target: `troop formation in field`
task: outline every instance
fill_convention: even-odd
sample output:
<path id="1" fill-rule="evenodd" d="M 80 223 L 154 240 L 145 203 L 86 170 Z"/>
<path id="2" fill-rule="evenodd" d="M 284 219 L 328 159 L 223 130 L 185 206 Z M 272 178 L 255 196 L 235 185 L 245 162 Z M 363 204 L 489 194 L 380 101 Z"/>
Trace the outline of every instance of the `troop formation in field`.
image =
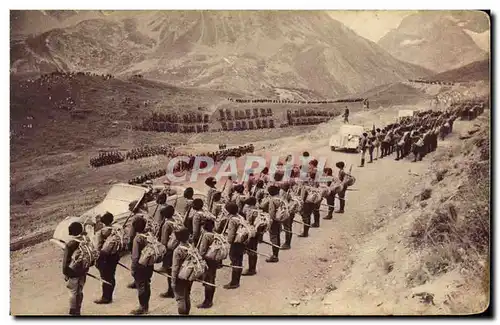
<path id="1" fill-rule="evenodd" d="M 164 189 L 155 195 L 156 207 L 151 214 L 147 206 L 148 194 L 140 201 L 134 201 L 129 204 L 130 215 L 122 226 L 113 225 L 114 216 L 108 212 L 96 218 L 92 225 L 94 236 L 84 232 L 85 226 L 76 222 L 69 224 L 69 234 L 73 237 L 66 245 L 62 269 L 71 294 L 69 315 L 81 315 L 84 285 L 90 268 L 95 265 L 101 278 L 93 277 L 102 282 L 102 294 L 95 304 L 109 304 L 113 302 L 113 293 L 116 285 L 115 274 L 118 265 L 131 271 L 131 282 L 126 287 L 138 290 L 138 308 L 130 312 L 135 315 L 147 314 L 152 293 L 151 280 L 153 273 L 165 278 L 164 287 L 153 288 L 161 299 L 175 299 L 179 315 L 189 315 L 191 308 L 191 290 L 193 282 L 201 282 L 204 286 L 204 300 L 198 303 L 197 308 L 213 308 L 215 304 L 217 270 L 223 267 L 231 268 L 231 276 L 223 287 L 226 291 L 239 288 L 242 276 L 258 276 L 258 264 L 263 256 L 266 263 L 279 263 L 280 251 L 292 249 L 293 237 L 310 237 L 310 228 L 320 228 L 320 208 L 326 205 L 328 213 L 322 219 L 331 220 L 334 213 L 344 214 L 347 191 L 356 181 L 350 170 L 346 171 L 344 162 L 338 160 L 333 167 L 326 167 L 319 173 L 317 160 L 306 151 L 302 155 L 302 165 L 294 165 L 288 178 L 281 161 L 276 172 L 271 174 L 266 166 L 258 175 L 248 171 L 248 178 L 244 181 L 227 180 L 220 187 L 215 177 L 208 177 L 205 181 L 207 191 L 204 199 L 196 198 L 193 188 L 189 187 L 181 194 L 172 189 L 169 181 L 164 181 Z M 370 154 L 368 163 L 395 153 L 397 161 L 413 153 L 415 162 L 437 148 L 438 138 L 444 139 L 452 130 L 455 119 L 470 110 L 469 105 L 454 106 L 446 111 L 423 111 L 392 124 L 364 133 L 360 139 L 361 167 L 365 165 L 365 154 Z M 252 145 L 204 154 L 218 161 L 228 156 L 240 156 L 253 151 Z M 121 263 L 120 258 L 131 253 L 131 267 Z M 293 223 L 300 225 L 301 233 L 294 233 Z M 177 195 L 174 203 L 167 204 L 167 197 Z M 472 110 L 474 117 L 481 113 L 482 108 Z M 191 162 L 180 167 L 188 169 L 193 167 Z M 269 241 L 264 239 L 265 233 L 269 233 Z M 348 110 L 343 117 L 348 122 Z M 228 257 L 231 264 L 224 263 Z M 248 258 L 244 264 L 245 254 Z"/>
<path id="2" fill-rule="evenodd" d="M 185 171 L 189 171 L 193 169 L 195 160 L 197 156 L 209 157 L 213 159 L 214 162 L 222 161 L 228 157 L 234 157 L 238 158 L 248 153 L 252 153 L 254 150 L 253 144 L 248 145 L 216 151 L 214 152 L 209 152 L 197 155 L 186 154 L 179 152 L 171 152 L 168 156 L 172 158 L 174 157 L 185 156 L 189 158 L 189 162 L 181 161 L 177 162 L 173 168 L 173 172 L 176 173 Z M 167 175 L 167 169 L 159 169 L 159 170 L 135 177 L 127 182 L 130 184 L 142 184 L 146 182 Z M 201 166 L 202 169 L 206 166 Z"/>
<path id="3" fill-rule="evenodd" d="M 475 118 L 484 111 L 484 102 L 479 102 L 473 105 L 467 102 L 451 106 L 447 111 L 435 111 L 429 110 L 418 112 L 416 115 L 402 118 L 397 123 L 389 124 L 381 129 L 374 126 L 372 131 L 363 133 L 361 138 L 359 147 L 361 154 L 361 162 L 359 167 L 364 167 L 367 152 L 369 156 L 368 164 L 379 158 L 383 158 L 396 152 L 396 160 L 401 160 L 413 153 L 413 161 L 421 160 L 427 154 L 436 150 L 439 137 L 442 141 L 453 129 L 453 123 L 459 116 L 463 120 L 470 120 Z"/>

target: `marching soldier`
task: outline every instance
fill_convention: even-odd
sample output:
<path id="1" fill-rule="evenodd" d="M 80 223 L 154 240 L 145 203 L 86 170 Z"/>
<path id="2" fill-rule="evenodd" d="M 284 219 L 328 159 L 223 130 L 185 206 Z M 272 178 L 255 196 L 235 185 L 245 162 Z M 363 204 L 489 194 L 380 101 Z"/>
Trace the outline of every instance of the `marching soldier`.
<path id="1" fill-rule="evenodd" d="M 205 180 L 205 184 L 209 187 L 207 195 L 207 208 L 210 212 L 212 208 L 212 200 L 213 194 L 218 191 L 217 190 L 215 186 L 217 182 L 216 181 L 214 177 L 209 177 Z"/>
<path id="2" fill-rule="evenodd" d="M 208 268 L 204 275 L 204 281 L 213 285 L 215 285 L 216 274 L 218 267 L 217 261 L 212 260 L 206 257 L 206 255 L 210 246 L 214 241 L 214 234 L 213 230 L 215 226 L 214 220 L 208 218 L 204 223 L 203 228 L 204 230 L 200 239 L 199 250 L 200 254 L 206 262 Z M 205 285 L 204 295 L 205 293 L 204 301 L 196 307 L 202 309 L 209 308 L 213 306 L 213 300 L 215 292 L 215 287 L 209 285 Z"/>
<path id="3" fill-rule="evenodd" d="M 172 274 L 172 286 L 175 294 L 175 298 L 177 302 L 179 315 L 188 315 L 191 307 L 190 295 L 192 286 L 192 281 L 184 280 L 179 278 L 178 275 L 181 267 L 188 255 L 187 250 L 190 246 L 189 241 L 190 231 L 186 228 L 181 228 L 175 232 L 175 236 L 179 244 L 175 249 L 173 253 Z"/>
<path id="4" fill-rule="evenodd" d="M 242 273 L 243 276 L 252 276 L 256 274 L 256 268 L 258 256 L 255 252 L 257 251 L 259 241 L 262 237 L 262 233 L 257 228 L 255 237 L 250 238 L 246 248 L 252 250 L 247 252 L 249 266 L 247 270 Z M 254 222 L 257 215 L 258 214 L 257 201 L 255 197 L 252 196 L 246 199 L 242 214 L 250 225 L 254 225 Z"/>
<path id="5" fill-rule="evenodd" d="M 280 203 L 279 198 L 279 188 L 273 185 L 268 188 L 268 192 L 271 197 L 264 201 L 260 207 L 263 211 L 268 212 L 272 221 L 271 222 L 270 231 L 269 229 L 271 243 L 273 244 L 272 251 L 273 255 L 266 260 L 266 262 L 271 263 L 275 263 L 279 261 L 278 255 L 279 255 L 281 225 L 281 223 L 275 220 L 275 216 Z"/>
<path id="6" fill-rule="evenodd" d="M 160 227 L 159 234 L 159 242 L 163 244 L 167 249 L 165 254 L 163 258 L 162 266 L 158 272 L 165 273 L 169 276 L 171 276 L 172 261 L 173 255 L 173 250 L 168 248 L 168 243 L 170 239 L 174 234 L 174 224 L 175 222 L 173 218 L 175 211 L 173 206 L 168 205 L 160 210 L 160 215 L 163 220 Z M 173 291 L 171 277 L 167 277 L 168 288 L 165 293 L 161 293 L 159 297 L 166 298 L 174 298 L 174 293 Z"/>
<path id="7" fill-rule="evenodd" d="M 368 137 L 368 148 L 370 159 L 368 163 L 372 163 L 373 161 L 373 155 L 376 143 L 376 135 L 375 131 L 371 131 L 370 135 Z"/>
<path id="8" fill-rule="evenodd" d="M 99 257 L 96 263 L 96 267 L 99 271 L 102 279 L 110 283 L 111 285 L 104 283 L 102 285 L 102 294 L 101 299 L 93 301 L 97 304 L 108 304 L 112 302 L 114 287 L 115 289 L 115 275 L 117 266 L 120 259 L 119 251 L 112 252 L 102 248 L 105 242 L 112 233 L 112 224 L 114 217 L 111 213 L 107 212 L 101 217 L 100 221 L 104 224 L 105 227 L 101 229 L 96 233 L 97 243 L 97 250 L 100 252 Z"/>
<path id="9" fill-rule="evenodd" d="M 368 135 L 365 131 L 362 135 L 361 139 L 360 137 L 359 149 L 361 152 L 361 163 L 359 167 L 364 167 L 366 151 L 368 142 L 368 138 L 367 137 Z"/>
<path id="10" fill-rule="evenodd" d="M 338 194 L 339 200 L 339 204 L 340 206 L 338 211 L 335 211 L 335 213 L 340 213 L 340 214 L 344 213 L 345 203 L 345 196 L 347 188 L 344 182 L 346 174 L 344 170 L 345 165 L 346 164 L 342 161 L 336 163 L 336 166 L 339 170 L 338 174 L 338 178 L 342 184 L 342 190 Z"/>
<path id="11" fill-rule="evenodd" d="M 193 242 L 196 247 L 197 245 L 201 235 L 203 225 L 205 222 L 207 218 L 205 216 L 202 211 L 203 209 L 204 204 L 202 199 L 197 198 L 193 200 L 192 209 L 194 212 L 192 218 L 192 224 L 191 229 L 192 227 Z"/>
<path id="12" fill-rule="evenodd" d="M 150 284 L 153 273 L 153 265 L 149 266 L 140 265 L 139 261 L 144 248 L 147 244 L 147 239 L 143 236 L 135 236 L 133 243 L 131 261 L 132 259 L 131 273 L 136 285 L 135 285 L 138 291 L 139 307 L 131 312 L 130 314 L 139 315 L 148 313 L 149 307 L 149 302 L 151 293 Z M 132 226 L 137 234 L 142 234 L 145 232 L 146 222 L 144 218 L 138 218 L 133 221 Z"/>
<path id="13" fill-rule="evenodd" d="M 66 286 L 69 290 L 70 294 L 70 304 L 69 315 L 74 316 L 79 316 L 81 312 L 81 308 L 83 300 L 83 288 L 85 284 L 88 268 L 76 268 L 74 269 L 70 267 L 73 255 L 79 246 L 79 241 L 81 238 L 83 231 L 82 223 L 74 222 L 69 225 L 69 234 L 73 238 L 67 242 L 64 250 L 64 254 L 62 268 L 63 275 L 65 276 Z"/>
<path id="14" fill-rule="evenodd" d="M 231 245 L 229 255 L 231 262 L 233 266 L 241 267 L 243 263 L 243 257 L 245 250 L 245 244 L 235 242 L 236 237 L 236 233 L 240 223 L 239 218 L 242 218 L 238 214 L 238 206 L 234 203 L 231 202 L 226 205 L 226 208 L 229 213 L 229 217 L 227 235 L 227 239 L 229 244 Z M 240 283 L 240 278 L 243 271 L 239 268 L 232 268 L 231 280 L 228 284 L 224 285 L 224 289 L 235 289 L 239 287 Z"/>
<path id="15" fill-rule="evenodd" d="M 326 220 L 330 220 L 333 218 L 333 214 L 335 205 L 335 193 L 331 190 L 326 198 L 326 200 L 328 207 L 328 211 L 327 215 L 322 219 Z M 324 169 L 324 172 L 325 176 L 329 177 L 333 177 L 333 170 L 328 167 Z M 332 183 L 332 181 L 328 181 L 326 185 L 329 187 Z"/>

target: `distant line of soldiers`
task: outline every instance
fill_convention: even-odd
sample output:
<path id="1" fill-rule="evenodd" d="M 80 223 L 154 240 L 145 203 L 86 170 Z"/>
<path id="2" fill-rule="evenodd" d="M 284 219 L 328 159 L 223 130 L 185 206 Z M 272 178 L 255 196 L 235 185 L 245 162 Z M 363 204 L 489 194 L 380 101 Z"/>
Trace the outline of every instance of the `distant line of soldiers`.
<path id="1" fill-rule="evenodd" d="M 151 215 L 144 201 L 132 201 L 129 206 L 131 215 L 121 227 L 113 225 L 113 214 L 106 213 L 93 223 L 96 241 L 84 234 L 82 224 L 76 222 L 69 225 L 69 234 L 75 238 L 66 243 L 63 271 L 71 294 L 70 315 L 80 315 L 83 299 L 83 289 L 89 268 L 95 265 L 100 271 L 102 286 L 102 295 L 95 304 L 108 304 L 113 302 L 113 293 L 116 285 L 115 274 L 118 265 L 130 271 L 133 281 L 126 287 L 137 290 L 139 306 L 130 313 L 137 315 L 148 313 L 151 294 L 151 278 L 155 272 L 165 278 L 165 291 L 160 294 L 161 298 L 175 298 L 179 315 L 190 314 L 191 304 L 191 289 L 194 281 L 204 284 L 204 300 L 196 307 L 209 308 L 213 307 L 216 288 L 215 282 L 217 270 L 223 267 L 231 268 L 231 279 L 223 288 L 229 290 L 240 287 L 241 276 L 253 276 L 257 274 L 258 256 L 266 256 L 266 263 L 279 263 L 279 251 L 291 249 L 293 236 L 308 237 L 310 228 L 319 228 L 321 203 L 326 198 L 328 213 L 323 219 L 332 219 L 336 198 L 340 203 L 339 213 L 344 213 L 346 189 L 354 183 L 353 176 L 344 171 L 344 162 L 337 162 L 338 174 L 334 176 L 333 169 L 328 167 L 323 170 L 327 177 L 321 180 L 316 179 L 318 162 L 305 151 L 302 157 L 309 161 L 305 168 L 307 177 L 299 177 L 302 166 L 293 165 L 290 181 L 284 179 L 285 170 L 282 163 L 273 176 L 266 167 L 259 175 L 249 174 L 249 179 L 243 183 L 229 179 L 222 188 L 217 188 L 217 181 L 211 176 L 204 181 L 208 188 L 206 199 L 194 198 L 194 189 L 186 188 L 181 198 L 177 197 L 174 203 L 167 204 L 167 199 L 171 195 L 170 183 L 166 182 L 164 191 L 157 197 L 155 210 Z M 124 265 L 120 260 L 127 251 L 131 252 L 131 266 Z M 270 247 L 271 255 L 262 252 L 258 249 L 262 244 Z M 299 234 L 293 231 L 294 223 L 303 229 Z M 244 272 L 244 254 L 248 255 L 248 266 Z M 270 242 L 263 239 L 265 232 L 269 232 Z M 285 241 L 281 245 L 281 233 L 284 233 Z M 160 269 L 154 270 L 155 264 L 162 264 Z M 231 263 L 223 263 L 228 257 Z"/>
<path id="2" fill-rule="evenodd" d="M 253 153 L 254 149 L 253 143 L 248 145 L 240 146 L 233 148 L 226 149 L 213 152 L 203 153 L 198 155 L 213 158 L 214 162 L 218 162 L 222 161 L 228 157 L 231 156 L 238 158 L 248 153 Z M 165 176 L 167 172 L 166 169 L 161 169 L 156 171 L 145 174 L 134 178 L 128 181 L 128 183 L 133 185 L 138 184 L 142 184 L 148 181 Z M 175 173 L 192 170 L 197 155 L 187 155 L 189 158 L 189 162 L 180 161 L 174 166 L 173 171 Z M 173 153 L 170 157 L 181 156 L 185 154 L 179 153 Z"/>
<path id="3" fill-rule="evenodd" d="M 292 104 L 324 104 L 335 103 L 356 102 L 360 102 L 366 100 L 363 98 L 346 99 L 334 100 L 314 100 L 310 101 L 292 100 L 268 99 L 239 99 L 227 98 L 228 101 L 239 103 L 269 103 Z"/>
<path id="4" fill-rule="evenodd" d="M 452 82 L 434 81 L 432 81 L 417 79 L 408 79 L 409 82 L 419 83 L 430 84 L 448 85 L 454 85 L 454 83 Z"/>
<path id="5" fill-rule="evenodd" d="M 125 160 L 125 156 L 119 152 L 118 151 L 115 151 L 111 152 L 103 152 L 99 153 L 98 157 L 94 157 L 90 159 L 90 165 L 93 167 L 99 167 L 107 165 L 116 164 L 124 161 Z"/>
<path id="6" fill-rule="evenodd" d="M 429 153 L 436 150 L 438 143 L 438 138 L 444 140 L 446 136 L 452 132 L 454 121 L 461 115 L 466 114 L 475 118 L 482 112 L 481 106 L 477 105 L 471 114 L 468 105 L 455 105 L 444 111 L 435 111 L 429 110 L 420 112 L 413 116 L 400 119 L 397 123 L 390 124 L 381 129 L 374 126 L 372 132 L 365 132 L 360 139 L 359 144 L 359 149 L 361 153 L 361 162 L 360 167 L 364 166 L 367 152 L 369 156 L 368 164 L 379 158 L 383 158 L 396 152 L 396 156 L 395 160 L 400 160 L 408 156 L 411 152 L 414 158 L 413 161 L 421 160 Z"/>
<path id="7" fill-rule="evenodd" d="M 127 159 L 137 159 L 159 155 L 163 155 L 171 157 L 175 156 L 174 148 L 170 145 L 162 145 L 160 146 L 146 146 L 139 148 L 135 148 L 131 150 L 126 152 L 125 155 L 117 151 L 107 152 L 100 153 L 98 157 L 94 157 L 90 159 L 90 165 L 97 168 L 102 166 L 120 163 Z"/>
<path id="8" fill-rule="evenodd" d="M 172 157 L 174 154 L 174 148 L 170 145 L 162 145 L 160 146 L 146 146 L 139 148 L 135 148 L 131 150 L 126 153 L 126 159 L 132 159 L 134 160 L 146 157 L 156 156 L 159 155 L 163 155 Z"/>

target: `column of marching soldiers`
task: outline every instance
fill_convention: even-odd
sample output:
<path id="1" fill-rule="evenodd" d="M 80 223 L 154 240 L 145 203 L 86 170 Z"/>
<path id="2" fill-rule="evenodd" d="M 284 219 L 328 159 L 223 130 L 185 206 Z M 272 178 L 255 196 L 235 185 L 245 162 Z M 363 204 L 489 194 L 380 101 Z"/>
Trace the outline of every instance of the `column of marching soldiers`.
<path id="1" fill-rule="evenodd" d="M 471 120 L 483 113 L 485 106 L 485 102 L 478 102 L 476 105 L 472 106 L 467 102 L 462 104 L 453 105 L 444 111 L 438 111 L 428 110 L 419 112 L 414 116 L 401 118 L 397 123 L 393 123 L 381 128 L 375 128 L 362 134 L 359 147 L 361 154 L 361 162 L 359 167 L 364 167 L 367 153 L 369 158 L 368 164 L 374 162 L 373 161 L 390 155 L 396 153 L 396 160 L 401 160 L 413 153 L 413 162 L 421 161 L 423 157 L 437 148 L 438 138 L 442 140 L 453 130 L 453 123 L 459 117 L 463 120 Z"/>
<path id="2" fill-rule="evenodd" d="M 250 145 L 245 145 L 227 149 L 225 147 L 221 150 L 213 152 L 204 153 L 197 155 L 179 153 L 175 153 L 169 157 L 185 156 L 189 158 L 189 162 L 181 161 L 177 162 L 173 168 L 173 172 L 175 173 L 187 171 L 191 171 L 193 169 L 195 161 L 197 156 L 210 157 L 215 163 L 222 161 L 230 156 L 233 157 L 238 158 L 248 153 L 254 153 L 254 148 L 253 144 L 248 144 Z M 151 180 L 164 176 L 168 173 L 166 169 L 161 169 L 156 171 L 148 173 L 144 175 L 136 177 L 128 181 L 129 184 L 142 184 L 146 182 L 151 182 Z M 199 168 L 204 168 L 207 166 L 203 165 Z"/>
<path id="3" fill-rule="evenodd" d="M 106 152 L 102 152 L 96 157 L 92 157 L 90 160 L 90 165 L 95 168 L 108 165 L 120 163 L 128 159 L 133 160 L 159 155 L 164 155 L 170 158 L 181 156 L 187 156 L 194 161 L 194 156 L 192 155 L 176 151 L 172 145 L 163 145 L 161 146 L 147 146 L 139 148 L 135 148 L 123 154 L 118 151 Z M 208 153 L 202 154 L 203 155 L 212 157 L 213 160 L 224 159 L 228 156 L 241 156 L 241 155 L 249 152 L 253 152 L 253 145 L 248 145 L 246 146 L 239 146 L 235 148 L 231 148 Z M 178 168 L 186 168 L 186 166 L 182 165 Z M 192 164 L 191 162 L 186 165 Z M 139 183 L 138 181 L 133 183 Z M 159 176 L 166 175 L 164 174 Z"/>
<path id="4" fill-rule="evenodd" d="M 215 282 L 217 270 L 223 267 L 231 268 L 231 278 L 224 288 L 228 290 L 237 289 L 240 285 L 241 276 L 256 276 L 258 256 L 266 256 L 266 263 L 278 263 L 280 250 L 291 249 L 293 236 L 308 237 L 310 228 L 320 228 L 320 212 L 324 198 L 329 212 L 323 219 L 328 220 L 333 218 L 333 213 L 344 213 L 346 190 L 356 182 L 351 173 L 344 170 L 345 164 L 341 160 L 334 165 L 338 170 L 335 176 L 331 167 L 324 168 L 323 173 L 327 177 L 317 178 L 318 161 L 303 152 L 304 166 L 293 165 L 288 181 L 284 179 L 285 171 L 280 167 L 272 176 L 266 166 L 257 176 L 249 172 L 249 179 L 243 183 L 228 179 L 220 189 L 212 176 L 205 180 L 208 190 L 205 200 L 194 198 L 194 190 L 187 187 L 182 196 L 170 187 L 170 183 L 166 180 L 164 190 L 157 196 L 154 212 L 150 215 L 145 200 L 131 202 L 129 206 L 130 215 L 121 227 L 113 225 L 113 216 L 109 211 L 90 224 L 95 234 L 93 239 L 83 231 L 89 227 L 77 222 L 69 224 L 69 233 L 73 239 L 66 243 L 62 270 L 71 294 L 69 315 L 80 315 L 83 299 L 83 289 L 87 275 L 102 281 L 102 297 L 94 302 L 99 305 L 112 303 L 115 284 L 115 274 L 117 265 L 131 271 L 132 282 L 127 287 L 137 289 L 139 306 L 130 313 L 137 315 L 148 313 L 151 294 L 151 279 L 154 273 L 165 278 L 162 298 L 176 300 L 179 315 L 190 314 L 191 304 L 191 290 L 193 282 L 201 282 L 204 286 L 204 300 L 196 307 L 209 309 L 213 306 L 216 287 Z M 377 139 L 381 139 L 381 158 L 396 152 L 396 160 L 402 159 L 409 153 L 407 137 L 411 139 L 410 146 L 417 159 L 435 149 L 438 133 L 442 139 L 452 130 L 453 121 L 459 116 L 463 116 L 463 107 L 457 107 L 444 112 L 425 111 L 415 116 L 363 135 L 358 146 L 362 154 L 361 166 L 367 150 L 372 161 Z M 119 261 L 125 252 L 131 252 L 131 266 L 126 265 Z M 87 272 L 93 264 L 100 271 L 100 278 Z M 263 245 L 270 248 L 271 255 L 264 253 L 257 248 Z M 174 204 L 166 204 L 168 196 L 177 195 Z M 303 230 L 299 233 L 293 232 L 293 224 L 299 224 Z M 244 254 L 248 254 L 248 263 L 245 272 L 243 266 Z M 483 107 L 471 113 L 473 118 L 482 113 Z M 264 240 L 263 235 L 268 231 L 270 241 Z M 339 203 L 339 210 L 335 211 L 336 198 Z M 154 266 L 161 263 L 161 268 L 155 271 Z M 377 138 L 377 131 L 386 136 Z M 223 263 L 228 256 L 231 264 Z M 281 245 L 281 233 L 286 238 Z M 430 138 L 424 136 L 429 133 L 434 135 Z"/>

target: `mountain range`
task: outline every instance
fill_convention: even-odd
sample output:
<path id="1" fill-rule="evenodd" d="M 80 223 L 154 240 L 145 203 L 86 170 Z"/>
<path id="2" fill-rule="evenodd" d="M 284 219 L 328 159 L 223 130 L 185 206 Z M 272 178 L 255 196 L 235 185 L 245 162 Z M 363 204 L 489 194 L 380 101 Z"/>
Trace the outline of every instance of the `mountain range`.
<path id="1" fill-rule="evenodd" d="M 412 78 L 429 76 L 433 73 L 427 69 L 395 58 L 375 43 L 363 38 L 324 12 L 314 11 L 141 11 L 130 12 L 121 11 L 11 11 L 11 74 L 44 73 L 55 71 L 88 71 L 118 75 L 142 74 L 146 78 L 156 79 L 184 87 L 197 87 L 233 91 L 251 95 L 271 93 L 275 87 L 286 88 L 311 89 L 328 98 L 358 93 L 380 85 Z"/>
<path id="2" fill-rule="evenodd" d="M 488 59 L 488 53 L 479 47 L 471 36 L 478 33 L 489 31 L 489 18 L 486 13 L 479 11 L 443 11 L 427 11 L 410 15 L 404 18 L 398 27 L 390 31 L 378 41 L 379 45 L 395 57 L 401 60 L 415 64 L 437 72 L 441 72 L 463 66 L 473 62 Z"/>

